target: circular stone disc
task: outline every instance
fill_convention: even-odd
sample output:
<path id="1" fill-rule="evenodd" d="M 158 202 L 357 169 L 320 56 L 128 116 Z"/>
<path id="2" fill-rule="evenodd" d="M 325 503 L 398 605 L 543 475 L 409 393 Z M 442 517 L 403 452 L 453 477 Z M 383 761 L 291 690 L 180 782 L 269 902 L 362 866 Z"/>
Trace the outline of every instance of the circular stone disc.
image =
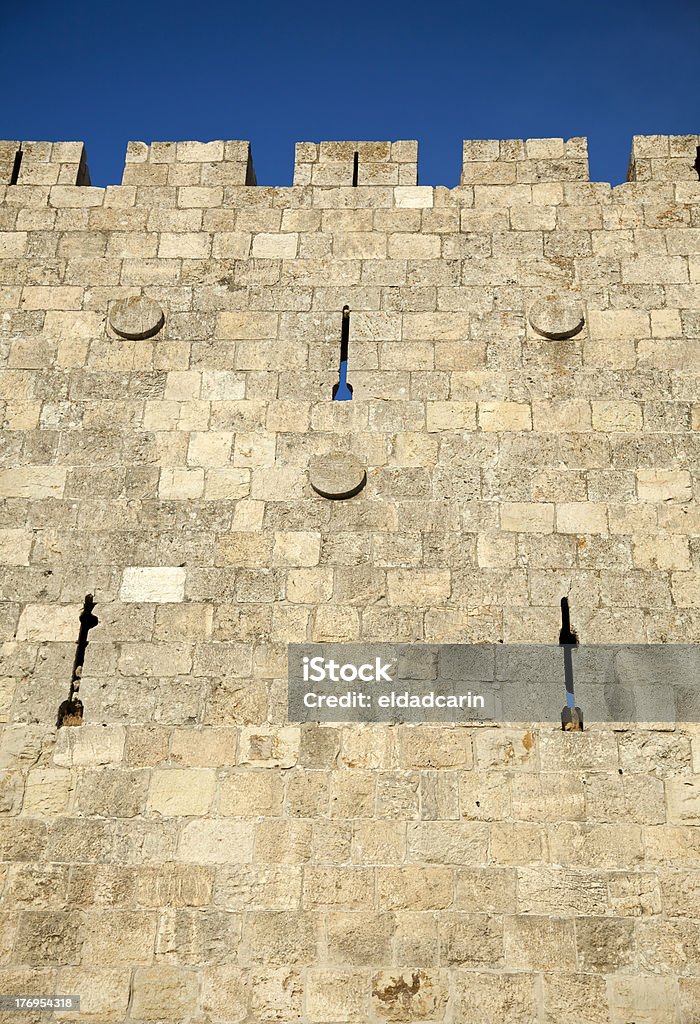
<path id="1" fill-rule="evenodd" d="M 128 298 L 118 300 L 113 303 L 109 313 L 109 322 L 116 333 L 127 339 L 145 339 L 157 333 L 164 324 L 164 314 L 160 305 L 153 299 L 143 296 L 133 296 Z"/>
<path id="2" fill-rule="evenodd" d="M 571 338 L 580 332 L 584 323 L 584 315 L 582 306 L 575 296 L 564 294 L 550 294 L 536 301 L 529 311 L 529 321 L 534 330 L 543 337 L 554 340 L 561 340 Z"/>
<path id="3" fill-rule="evenodd" d="M 309 472 L 311 485 L 316 492 L 324 497 L 332 499 L 343 499 L 352 497 L 362 489 L 366 482 L 366 470 L 352 454 L 339 453 L 319 456 L 312 460 Z"/>

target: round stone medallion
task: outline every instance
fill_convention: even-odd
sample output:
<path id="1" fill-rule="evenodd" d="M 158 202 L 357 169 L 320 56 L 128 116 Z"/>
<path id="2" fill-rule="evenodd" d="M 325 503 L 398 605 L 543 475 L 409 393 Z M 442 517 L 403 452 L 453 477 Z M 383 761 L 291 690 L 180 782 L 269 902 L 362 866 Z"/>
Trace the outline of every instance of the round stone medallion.
<path id="1" fill-rule="evenodd" d="M 133 296 L 128 298 L 118 300 L 114 302 L 110 309 L 109 316 L 109 322 L 116 333 L 127 339 L 145 339 L 157 333 L 164 324 L 164 314 L 160 305 L 153 299 L 143 296 Z"/>
<path id="2" fill-rule="evenodd" d="M 353 455 L 345 453 L 338 453 L 318 456 L 312 460 L 309 472 L 311 486 L 319 495 L 331 499 L 347 499 L 359 493 L 366 484 L 366 470 Z"/>
<path id="3" fill-rule="evenodd" d="M 566 294 L 551 294 L 537 300 L 529 310 L 529 321 L 534 330 L 543 337 L 554 340 L 562 340 L 570 338 L 579 333 L 584 323 L 584 313 L 581 303 L 575 296 Z"/>

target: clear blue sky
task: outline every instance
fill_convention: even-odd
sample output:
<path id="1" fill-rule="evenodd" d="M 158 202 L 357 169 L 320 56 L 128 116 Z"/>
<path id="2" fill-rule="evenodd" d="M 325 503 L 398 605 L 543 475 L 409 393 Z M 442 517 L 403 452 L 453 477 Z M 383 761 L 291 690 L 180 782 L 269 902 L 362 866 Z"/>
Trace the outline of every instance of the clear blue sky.
<path id="1" fill-rule="evenodd" d="M 250 139 L 260 184 L 291 185 L 294 141 L 419 139 L 421 183 L 455 185 L 458 180 L 462 139 L 588 136 L 593 180 L 624 181 L 632 134 L 700 134 L 700 0 L 573 0 L 449 2 L 440 4 L 373 0 L 304 0 L 300 3 L 151 0 L 88 4 L 74 0 L 8 4 L 0 11 L 0 139 L 85 140 L 93 184 L 120 183 L 127 140 Z"/>

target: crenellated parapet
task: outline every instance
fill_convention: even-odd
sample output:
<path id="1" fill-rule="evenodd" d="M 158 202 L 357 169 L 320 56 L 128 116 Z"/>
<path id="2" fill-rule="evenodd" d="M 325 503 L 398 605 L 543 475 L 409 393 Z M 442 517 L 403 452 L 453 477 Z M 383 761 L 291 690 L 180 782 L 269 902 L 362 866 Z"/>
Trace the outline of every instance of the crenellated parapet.
<path id="1" fill-rule="evenodd" d="M 558 138 L 514 140 L 469 140 L 463 142 L 463 158 L 460 184 L 465 185 L 503 185 L 589 181 L 587 140 L 583 138 L 564 139 Z"/>
<path id="2" fill-rule="evenodd" d="M 631 182 L 663 182 L 698 181 L 700 177 L 700 135 L 685 135 L 679 136 L 652 135 L 648 136 L 634 136 L 627 178 Z"/>
<path id="3" fill-rule="evenodd" d="M 208 142 L 187 141 L 175 142 L 132 142 L 128 144 L 122 185 L 169 186 L 195 186 L 256 185 L 256 180 L 249 141 L 219 140 Z"/>
<path id="4" fill-rule="evenodd" d="M 1 141 L 0 146 L 0 184 L 11 185 L 90 185 L 90 176 L 86 161 L 85 148 L 82 142 Z"/>
<path id="5" fill-rule="evenodd" d="M 560 204 L 586 188 L 611 189 L 604 183 L 590 183 L 587 138 L 564 138 L 467 140 L 463 142 L 459 187 L 449 190 L 462 205 L 472 194 L 476 203 L 512 205 L 525 202 Z M 156 202 L 152 189 L 200 189 L 187 195 L 188 204 L 207 206 L 235 205 L 240 197 L 239 189 L 258 186 L 249 140 L 218 140 L 212 141 L 128 142 L 121 185 L 138 189 L 137 205 Z M 418 143 L 414 140 L 391 141 L 333 141 L 296 143 L 292 189 L 329 189 L 325 199 L 333 198 L 331 190 L 359 188 L 353 199 L 342 199 L 350 205 L 381 205 L 394 203 L 401 206 L 414 200 L 403 191 L 418 184 Z M 87 186 L 91 184 L 83 142 L 0 141 L 0 185 L 49 189 L 55 186 Z M 618 197 L 633 195 L 633 186 L 658 189 L 676 184 L 683 189 L 700 181 L 700 135 L 668 136 L 634 136 L 627 178 Z M 290 187 L 272 183 L 263 187 L 273 191 Z M 162 193 L 157 202 L 168 202 Z"/>
<path id="6" fill-rule="evenodd" d="M 327 141 L 318 143 L 298 142 L 295 148 L 294 185 L 339 186 L 378 186 L 417 185 L 418 143 L 414 139 L 393 142 Z"/>

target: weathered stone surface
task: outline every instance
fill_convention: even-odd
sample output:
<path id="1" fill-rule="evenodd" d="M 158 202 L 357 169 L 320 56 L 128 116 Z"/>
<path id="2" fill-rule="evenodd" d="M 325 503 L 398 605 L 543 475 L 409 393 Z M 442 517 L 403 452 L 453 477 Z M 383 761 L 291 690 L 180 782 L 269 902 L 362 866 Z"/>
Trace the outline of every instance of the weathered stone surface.
<path id="1" fill-rule="evenodd" d="M 124 570 L 120 596 L 121 600 L 127 602 L 178 602 L 183 601 L 186 575 L 184 568 L 148 567 L 129 567 Z"/>
<path id="2" fill-rule="evenodd" d="M 164 314 L 160 305 L 154 299 L 139 295 L 117 300 L 112 303 L 109 312 L 109 322 L 115 332 L 126 339 L 136 340 L 149 338 L 157 333 L 162 327 L 164 323 Z"/>
<path id="3" fill-rule="evenodd" d="M 571 338 L 580 332 L 584 323 L 584 312 L 579 298 L 565 293 L 557 293 L 548 295 L 536 301 L 530 308 L 528 314 L 529 321 L 534 330 L 543 337 L 554 340 L 561 340 Z"/>
<path id="4" fill-rule="evenodd" d="M 460 187 L 416 186 L 417 144 L 404 141 L 303 143 L 297 147 L 293 188 L 257 187 L 247 142 L 130 143 L 122 186 L 87 187 L 82 144 L 23 142 L 19 186 L 9 185 L 19 142 L 0 143 L 0 731 L 0 952 L 2 992 L 80 992 L 86 1021 L 165 1024 L 356 1024 L 413 1021 L 417 1024 L 697 1024 L 700 899 L 699 710 L 693 678 L 683 679 L 684 720 L 602 726 L 584 703 L 585 732 L 563 732 L 557 722 L 396 725 L 289 722 L 286 708 L 287 644 L 308 641 L 557 644 L 565 595 L 588 672 L 600 643 L 700 644 L 698 467 L 700 418 L 700 189 L 694 169 L 699 135 L 635 138 L 629 183 L 616 187 L 588 181 L 585 139 L 467 141 Z M 349 402 L 334 402 L 342 307 L 350 305 Z M 55 729 L 73 674 L 79 675 L 84 724 Z M 79 614 L 87 592 L 96 595 L 98 624 L 78 649 Z M 624 656 L 631 679 L 640 661 Z"/>
<path id="5" fill-rule="evenodd" d="M 359 461 L 353 455 L 342 453 L 319 456 L 312 461 L 309 470 L 309 476 L 312 488 L 323 497 L 334 499 L 344 499 L 352 497 L 362 489 L 366 482 L 366 471 Z"/>

